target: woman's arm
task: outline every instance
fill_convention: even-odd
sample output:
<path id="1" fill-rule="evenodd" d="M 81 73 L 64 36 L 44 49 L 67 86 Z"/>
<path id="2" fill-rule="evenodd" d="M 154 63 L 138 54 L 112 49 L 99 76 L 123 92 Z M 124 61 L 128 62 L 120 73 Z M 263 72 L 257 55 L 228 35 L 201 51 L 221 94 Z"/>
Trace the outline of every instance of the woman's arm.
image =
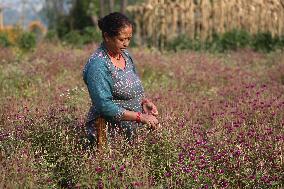
<path id="1" fill-rule="evenodd" d="M 112 97 L 112 87 L 111 89 L 112 83 L 111 76 L 109 75 L 107 67 L 100 61 L 102 60 L 95 59 L 97 60 L 92 60 L 91 64 L 86 72 L 86 76 L 85 76 L 88 89 L 92 102 L 92 103 L 96 108 L 97 111 L 102 117 L 117 120 L 121 120 L 123 114 L 125 110 L 124 108 L 120 107 L 114 103 L 113 104 Z"/>
<path id="2" fill-rule="evenodd" d="M 152 115 L 142 113 L 138 112 L 131 111 L 127 110 L 125 110 L 122 116 L 122 120 L 133 121 L 139 122 L 149 125 L 152 129 L 156 129 L 158 125 L 158 121 L 156 117 Z"/>
<path id="3" fill-rule="evenodd" d="M 135 121 L 143 123 L 149 125 L 153 129 L 155 129 L 158 122 L 157 118 L 152 115 L 142 114 L 138 112 L 129 111 L 123 108 L 118 106 L 112 101 L 111 84 L 111 77 L 107 73 L 107 69 L 99 64 L 101 62 L 94 62 L 89 68 L 87 74 L 86 72 L 87 86 L 93 103 L 97 109 L 103 117 L 109 118 L 117 120 Z"/>

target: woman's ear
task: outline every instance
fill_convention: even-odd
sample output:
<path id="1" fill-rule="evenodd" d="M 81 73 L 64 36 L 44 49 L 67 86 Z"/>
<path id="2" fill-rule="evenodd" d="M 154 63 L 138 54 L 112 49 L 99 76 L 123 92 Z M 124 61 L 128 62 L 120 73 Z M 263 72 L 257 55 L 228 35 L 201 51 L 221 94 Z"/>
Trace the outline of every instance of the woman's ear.
<path id="1" fill-rule="evenodd" d="M 109 35 L 105 32 L 104 31 L 103 36 L 106 42 L 108 42 L 110 39 Z"/>

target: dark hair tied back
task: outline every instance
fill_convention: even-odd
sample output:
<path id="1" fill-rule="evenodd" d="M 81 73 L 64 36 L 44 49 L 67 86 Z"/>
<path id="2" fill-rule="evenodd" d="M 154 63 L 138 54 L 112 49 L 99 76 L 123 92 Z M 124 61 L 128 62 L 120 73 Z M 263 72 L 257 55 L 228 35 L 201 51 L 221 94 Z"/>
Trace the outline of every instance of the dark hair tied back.
<path id="1" fill-rule="evenodd" d="M 120 30 L 125 27 L 128 26 L 132 26 L 132 22 L 123 14 L 118 12 L 113 12 L 115 13 L 111 13 L 102 18 L 98 20 L 98 25 L 103 34 L 105 32 L 111 37 L 117 36 L 118 35 Z"/>

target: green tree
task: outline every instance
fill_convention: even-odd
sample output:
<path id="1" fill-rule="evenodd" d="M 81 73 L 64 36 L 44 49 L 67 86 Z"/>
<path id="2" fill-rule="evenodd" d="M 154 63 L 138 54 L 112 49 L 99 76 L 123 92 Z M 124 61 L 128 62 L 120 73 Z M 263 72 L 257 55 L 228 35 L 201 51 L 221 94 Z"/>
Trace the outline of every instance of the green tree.
<path id="1" fill-rule="evenodd" d="M 91 26 L 94 24 L 91 17 L 88 13 L 88 10 L 90 6 L 91 0 L 83 0 L 85 1 L 79 0 L 75 0 L 72 8 L 70 12 L 69 18 L 71 29 L 72 30 L 82 30 L 86 27 Z"/>
<path id="2" fill-rule="evenodd" d="M 130 4 L 134 4 L 143 0 L 123 0 L 119 1 L 111 0 L 44 0 L 44 6 L 41 13 L 46 19 L 50 30 L 55 31 L 59 38 L 63 38 L 65 35 L 74 30 L 81 32 L 83 32 L 86 27 L 90 27 L 97 26 L 98 17 L 100 18 L 111 12 L 118 11 L 123 12 L 121 13 L 126 13 L 126 8 L 128 3 Z"/>
<path id="3" fill-rule="evenodd" d="M 74 2 L 74 0 L 44 0 L 43 7 L 41 11 L 41 15 L 45 18 L 48 24 L 49 29 L 56 29 L 60 22 L 61 18 L 62 18 L 68 15 L 72 6 Z"/>

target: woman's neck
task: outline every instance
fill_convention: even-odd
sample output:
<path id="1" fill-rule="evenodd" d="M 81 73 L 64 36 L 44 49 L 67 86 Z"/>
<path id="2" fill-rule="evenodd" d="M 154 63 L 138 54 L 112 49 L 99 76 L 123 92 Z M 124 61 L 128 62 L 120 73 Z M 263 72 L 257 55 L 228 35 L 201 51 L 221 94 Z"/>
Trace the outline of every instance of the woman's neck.
<path id="1" fill-rule="evenodd" d="M 104 42 L 105 47 L 107 51 L 107 54 L 111 57 L 117 60 L 121 60 L 119 59 L 123 56 L 122 55 L 121 53 L 116 53 L 116 52 L 111 49 L 113 48 L 109 48 L 111 47 L 106 43 Z"/>
<path id="2" fill-rule="evenodd" d="M 120 60 L 121 56 L 122 56 L 121 53 L 114 55 L 116 54 L 112 54 L 114 53 L 112 52 L 108 50 L 107 50 L 109 55 L 113 58 L 117 59 L 115 60 Z"/>

